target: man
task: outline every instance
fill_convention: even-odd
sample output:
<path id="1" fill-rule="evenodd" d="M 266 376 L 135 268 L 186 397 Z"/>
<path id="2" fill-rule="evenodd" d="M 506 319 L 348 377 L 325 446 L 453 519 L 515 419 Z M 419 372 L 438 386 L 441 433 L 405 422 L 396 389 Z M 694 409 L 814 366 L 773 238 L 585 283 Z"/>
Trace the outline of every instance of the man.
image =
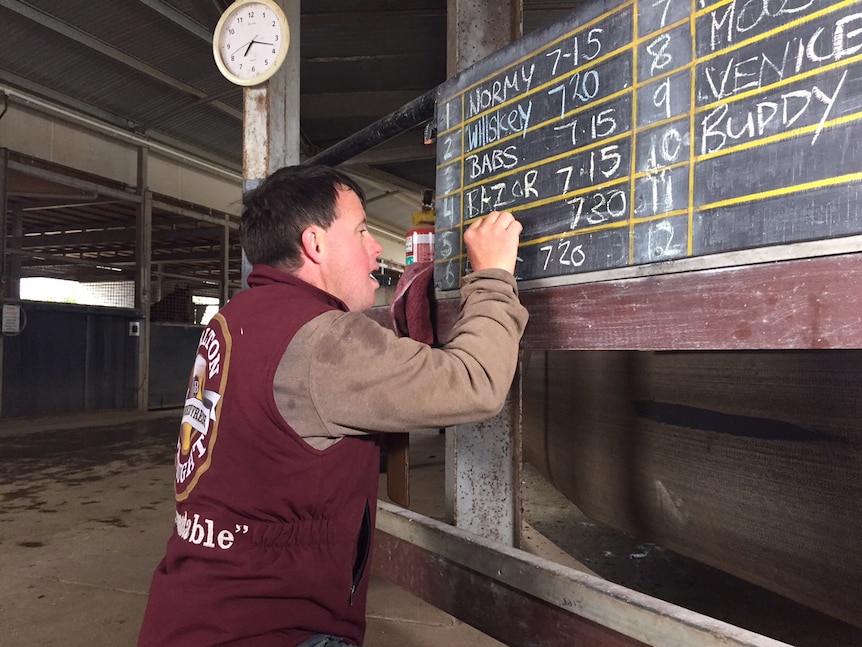
<path id="1" fill-rule="evenodd" d="M 241 233 L 243 247 L 253 268 L 248 278 L 250 289 L 240 292 L 216 315 L 202 334 L 190 382 L 176 455 L 176 526 L 155 573 L 139 641 L 139 646 L 314 646 L 361 645 L 364 637 L 366 597 L 379 474 L 377 434 L 437 428 L 486 418 L 500 412 L 513 377 L 519 343 L 528 315 L 519 302 L 513 274 L 521 225 L 508 213 L 493 213 L 471 225 L 463 236 L 474 272 L 462 281 L 460 314 L 448 343 L 438 349 L 397 335 L 360 313 L 373 305 L 380 246 L 367 229 L 363 190 L 346 175 L 327 167 L 301 166 L 279 169 L 244 199 Z"/>

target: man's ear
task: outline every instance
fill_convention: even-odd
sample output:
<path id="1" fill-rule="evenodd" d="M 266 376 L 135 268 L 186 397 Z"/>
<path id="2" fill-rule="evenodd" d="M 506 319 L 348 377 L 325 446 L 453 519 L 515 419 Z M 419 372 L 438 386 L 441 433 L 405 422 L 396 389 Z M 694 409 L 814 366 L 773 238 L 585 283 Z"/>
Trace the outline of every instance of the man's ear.
<path id="1" fill-rule="evenodd" d="M 310 225 L 302 233 L 301 239 L 303 254 L 315 264 L 319 264 L 322 258 L 325 234 L 324 230 L 318 226 Z"/>

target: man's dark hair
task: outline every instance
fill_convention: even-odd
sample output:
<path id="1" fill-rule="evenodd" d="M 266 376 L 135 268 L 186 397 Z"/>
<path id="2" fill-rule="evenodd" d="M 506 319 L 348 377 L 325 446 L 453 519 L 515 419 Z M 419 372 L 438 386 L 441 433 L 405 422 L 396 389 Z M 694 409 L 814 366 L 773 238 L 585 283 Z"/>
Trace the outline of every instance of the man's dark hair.
<path id="1" fill-rule="evenodd" d="M 255 189 L 244 195 L 240 230 L 241 244 L 250 263 L 268 265 L 291 271 L 298 269 L 301 265 L 301 234 L 308 226 L 315 225 L 328 229 L 336 219 L 335 206 L 339 190 L 352 190 L 365 206 L 365 196 L 360 186 L 347 175 L 331 167 L 316 165 L 285 166 L 271 174 Z"/>

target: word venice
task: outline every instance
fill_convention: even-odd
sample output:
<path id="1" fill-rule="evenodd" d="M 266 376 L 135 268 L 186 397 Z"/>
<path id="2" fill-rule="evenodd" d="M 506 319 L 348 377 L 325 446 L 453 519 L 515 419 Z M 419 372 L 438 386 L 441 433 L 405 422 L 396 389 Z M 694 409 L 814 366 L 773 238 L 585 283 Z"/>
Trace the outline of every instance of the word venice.
<path id="1" fill-rule="evenodd" d="M 828 30 L 822 26 L 811 27 L 811 33 L 789 38 L 779 50 L 779 56 L 769 56 L 764 53 L 738 60 L 732 55 L 722 65 L 707 65 L 702 69 L 711 100 L 719 100 L 772 85 L 826 63 L 844 60 L 862 51 L 862 14 L 858 13 L 837 19 Z M 717 105 L 702 119 L 701 155 L 719 151 L 730 140 L 751 139 L 779 129 L 787 130 L 807 113 L 821 111 L 812 118 L 818 125 L 811 143 L 816 141 L 836 102 L 840 90 L 847 76 L 846 68 L 834 88 L 825 91 L 816 85 L 806 88 L 795 88 L 782 92 L 775 97 L 762 99 L 751 105 L 743 105 L 741 110 L 733 110 L 725 103 Z"/>
<path id="2" fill-rule="evenodd" d="M 614 6 L 598 17 L 575 16 L 546 35 L 547 44 L 527 53 L 514 46 L 510 65 L 480 80 L 468 74 L 446 88 L 438 115 L 439 142 L 437 282 L 444 289 L 453 289 L 464 269 L 459 231 L 471 220 L 493 210 L 514 210 L 524 226 L 516 275 L 521 280 L 667 260 L 689 255 L 793 241 L 778 238 L 787 227 L 764 228 L 762 236 L 742 241 L 734 234 L 738 214 L 728 204 L 745 199 L 765 214 L 791 194 L 800 194 L 807 178 L 787 173 L 771 193 L 743 182 L 719 194 L 707 178 L 734 164 L 727 157 L 791 159 L 776 151 L 828 141 L 835 146 L 837 125 L 854 117 L 859 102 L 862 49 L 862 16 L 857 3 L 831 3 L 826 0 L 736 0 L 696 3 L 703 11 L 690 17 L 693 5 L 672 0 L 641 1 Z M 838 158 L 811 181 L 835 179 L 840 191 L 858 169 Z M 795 241 L 817 234 L 794 228 Z"/>

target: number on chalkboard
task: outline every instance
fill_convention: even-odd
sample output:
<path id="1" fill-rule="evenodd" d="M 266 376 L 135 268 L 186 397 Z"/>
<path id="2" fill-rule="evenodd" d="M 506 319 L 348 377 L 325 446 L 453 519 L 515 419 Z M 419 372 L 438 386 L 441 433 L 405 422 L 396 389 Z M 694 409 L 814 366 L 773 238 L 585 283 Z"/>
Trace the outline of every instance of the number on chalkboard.
<path id="1" fill-rule="evenodd" d="M 753 3 L 743 0 L 692 3 L 675 0 L 584 2 L 558 23 L 524 37 L 440 86 L 438 109 L 436 282 L 439 289 L 457 289 L 459 277 L 469 270 L 461 238 L 468 223 L 493 210 L 510 209 L 523 225 L 516 277 L 523 280 L 670 261 L 693 256 L 862 234 L 862 75 L 862 0 L 839 3 L 822 0 Z"/>

